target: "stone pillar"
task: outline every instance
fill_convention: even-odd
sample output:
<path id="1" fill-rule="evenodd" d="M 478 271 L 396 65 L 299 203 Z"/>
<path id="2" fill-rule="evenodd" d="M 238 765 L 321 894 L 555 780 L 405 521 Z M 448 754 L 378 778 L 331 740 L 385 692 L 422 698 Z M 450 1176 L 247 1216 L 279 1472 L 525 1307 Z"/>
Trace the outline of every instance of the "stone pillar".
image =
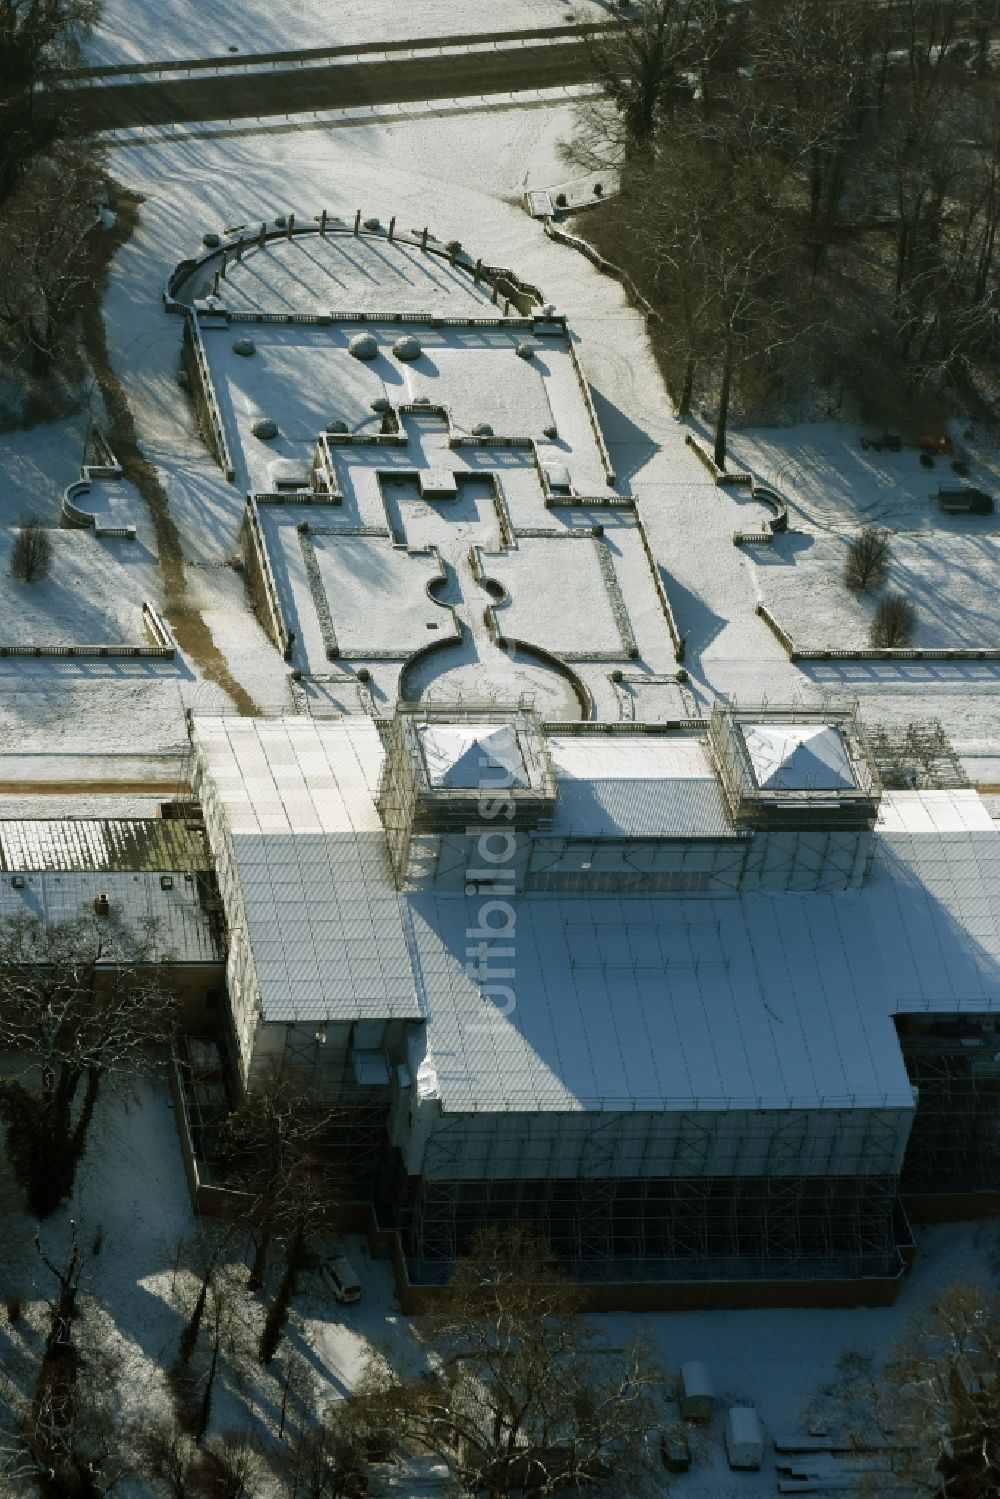
<path id="1" fill-rule="evenodd" d="M 321 212 L 319 223 L 319 232 L 321 236 L 324 236 L 326 232 L 327 222 L 327 212 L 324 208 Z"/>
<path id="2" fill-rule="evenodd" d="M 357 236 L 360 232 L 361 214 L 361 210 L 358 209 L 355 216 L 354 233 Z"/>
<path id="3" fill-rule="evenodd" d="M 291 240 L 293 233 L 295 216 L 294 213 L 289 213 L 287 221 L 287 226 L 286 235 L 289 240 Z"/>
<path id="4" fill-rule="evenodd" d="M 428 228 L 426 227 L 422 230 L 421 241 L 421 247 L 422 251 L 426 252 L 428 235 Z"/>
<path id="5" fill-rule="evenodd" d="M 391 243 L 393 241 L 396 221 L 396 217 L 395 215 L 391 217 L 388 230 L 388 238 Z"/>

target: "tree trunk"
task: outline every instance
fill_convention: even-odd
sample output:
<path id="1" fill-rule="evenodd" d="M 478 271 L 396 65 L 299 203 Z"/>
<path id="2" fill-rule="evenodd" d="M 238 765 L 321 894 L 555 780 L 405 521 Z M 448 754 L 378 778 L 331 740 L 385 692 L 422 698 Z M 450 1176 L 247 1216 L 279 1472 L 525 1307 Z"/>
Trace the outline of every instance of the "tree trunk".
<path id="1" fill-rule="evenodd" d="M 693 385 L 695 370 L 695 359 L 693 353 L 689 352 L 686 359 L 682 386 L 678 408 L 678 415 L 682 417 L 690 414 L 693 395 Z"/>
<path id="2" fill-rule="evenodd" d="M 248 1280 L 248 1289 L 255 1292 L 261 1290 L 265 1282 L 269 1250 L 272 1237 L 271 1228 L 264 1226 L 254 1241 L 254 1255 Z"/>
<path id="3" fill-rule="evenodd" d="M 721 469 L 725 469 L 727 448 L 727 431 L 733 363 L 733 351 L 731 339 L 727 338 L 722 373 L 715 435 L 714 458 L 716 465 Z"/>

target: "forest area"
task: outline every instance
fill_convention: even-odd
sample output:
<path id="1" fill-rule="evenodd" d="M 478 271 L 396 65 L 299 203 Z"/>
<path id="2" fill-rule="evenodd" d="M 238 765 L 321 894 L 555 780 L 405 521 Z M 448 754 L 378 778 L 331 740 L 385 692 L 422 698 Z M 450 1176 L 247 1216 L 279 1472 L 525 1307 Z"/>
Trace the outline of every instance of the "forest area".
<path id="1" fill-rule="evenodd" d="M 679 415 L 697 410 L 715 426 L 715 461 L 725 460 L 729 423 L 844 418 L 932 429 L 957 412 L 990 424 L 999 398 L 995 256 L 1000 197 L 1000 7 L 992 0 L 754 0 L 631 0 L 591 48 L 599 91 L 583 105 L 566 155 L 579 170 L 620 172 L 621 194 L 581 214 L 575 229 L 630 274 L 659 316 L 650 333 Z"/>

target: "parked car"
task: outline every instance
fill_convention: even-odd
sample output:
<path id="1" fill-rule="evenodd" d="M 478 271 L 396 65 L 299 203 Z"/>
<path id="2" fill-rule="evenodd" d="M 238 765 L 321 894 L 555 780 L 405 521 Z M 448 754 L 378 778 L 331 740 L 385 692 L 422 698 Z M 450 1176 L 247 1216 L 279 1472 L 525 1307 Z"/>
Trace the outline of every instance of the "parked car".
<path id="1" fill-rule="evenodd" d="M 321 1274 L 338 1302 L 346 1305 L 360 1300 L 362 1289 L 361 1284 L 347 1257 L 341 1254 L 324 1261 L 321 1267 Z"/>
<path id="2" fill-rule="evenodd" d="M 984 491 L 969 486 L 939 487 L 937 494 L 937 505 L 942 512 L 952 514 L 992 514 L 994 510 L 994 498 Z"/>

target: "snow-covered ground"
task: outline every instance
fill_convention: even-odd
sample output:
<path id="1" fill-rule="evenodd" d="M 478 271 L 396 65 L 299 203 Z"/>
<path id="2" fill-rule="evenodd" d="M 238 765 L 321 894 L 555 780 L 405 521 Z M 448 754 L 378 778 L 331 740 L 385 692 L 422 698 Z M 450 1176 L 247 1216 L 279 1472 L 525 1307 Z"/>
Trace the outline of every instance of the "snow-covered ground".
<path id="1" fill-rule="evenodd" d="M 237 8 L 218 0 L 105 0 L 101 24 L 85 49 L 89 63 L 114 64 L 299 49 L 369 44 L 392 40 L 445 37 L 451 34 L 485 33 L 557 25 L 568 20 L 583 21 L 598 17 L 609 8 L 598 0 L 506 0 L 501 7 L 484 0 L 458 5 L 452 0 L 421 0 L 403 6 L 388 0 L 248 0 Z"/>
<path id="2" fill-rule="evenodd" d="M 1000 605 L 995 582 L 1000 553 L 1000 542 L 995 534 L 960 535 L 928 532 L 892 536 L 891 559 L 885 591 L 905 595 L 916 611 L 913 646 L 926 648 L 1000 648 Z M 855 595 L 844 587 L 843 576 L 850 535 L 790 532 L 776 538 L 771 546 L 756 546 L 749 550 L 762 600 L 800 649 L 850 649 L 867 647 L 870 624 L 881 593 Z M 992 517 L 967 517 L 968 530 L 977 531 L 977 521 L 992 521 Z"/>
<path id="3" fill-rule="evenodd" d="M 870 524 L 907 531 L 917 530 L 961 534 L 1000 531 L 1000 509 L 991 517 L 945 516 L 933 502 L 939 487 L 969 485 L 1000 495 L 1000 452 L 983 430 L 953 422 L 948 426 L 956 448 L 969 465 L 967 476 L 954 474 L 949 456 L 935 454 L 931 470 L 921 464 L 921 453 L 911 444 L 896 452 L 861 448 L 861 436 L 878 435 L 856 424 L 832 421 L 783 427 L 732 431 L 730 443 L 730 468 L 749 471 L 778 488 L 790 503 L 790 525 L 817 530 L 842 530 Z"/>

